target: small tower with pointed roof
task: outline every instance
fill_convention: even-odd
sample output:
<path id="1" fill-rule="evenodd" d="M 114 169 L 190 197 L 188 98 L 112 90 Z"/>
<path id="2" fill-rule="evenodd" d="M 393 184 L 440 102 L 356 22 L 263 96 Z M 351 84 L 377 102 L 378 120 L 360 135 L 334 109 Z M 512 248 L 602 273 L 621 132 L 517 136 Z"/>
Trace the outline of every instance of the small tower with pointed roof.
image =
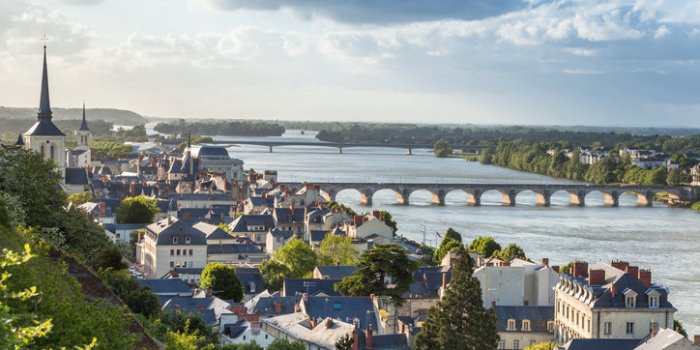
<path id="1" fill-rule="evenodd" d="M 65 148 L 65 135 L 52 121 L 52 114 L 49 97 L 46 45 L 44 44 L 43 65 L 40 100 L 36 123 L 27 131 L 23 134 L 24 144 L 24 149 L 31 150 L 41 153 L 46 159 L 53 161 L 60 172 L 63 178 L 65 178 L 66 157 Z"/>
<path id="2" fill-rule="evenodd" d="M 85 104 L 83 101 L 82 118 L 80 129 L 76 130 L 76 134 L 78 137 L 78 145 L 76 149 L 86 150 L 90 150 L 91 132 L 88 127 L 86 120 L 86 113 Z"/>

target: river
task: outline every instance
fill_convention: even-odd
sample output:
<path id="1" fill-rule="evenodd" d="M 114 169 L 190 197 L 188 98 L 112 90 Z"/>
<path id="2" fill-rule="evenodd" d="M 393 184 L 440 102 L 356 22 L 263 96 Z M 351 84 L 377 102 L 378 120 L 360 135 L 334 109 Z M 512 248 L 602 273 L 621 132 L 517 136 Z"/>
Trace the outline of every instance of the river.
<path id="1" fill-rule="evenodd" d="M 465 193 L 457 192 L 448 194 L 445 207 L 433 207 L 429 192 L 417 192 L 412 195 L 408 206 L 396 205 L 393 191 L 379 191 L 373 198 L 372 208 L 388 210 L 397 222 L 400 234 L 421 243 L 425 233 L 426 243 L 437 244 L 435 232 L 443 232 L 450 226 L 460 232 L 467 243 L 478 235 L 491 235 L 503 246 L 511 242 L 519 244 L 530 258 L 537 261 L 542 257 L 549 257 L 552 264 L 562 265 L 572 260 L 600 261 L 609 262 L 613 259 L 625 260 L 646 269 L 651 269 L 654 282 L 669 288 L 671 301 L 678 310 L 675 317 L 682 321 L 689 334 L 700 334 L 700 269 L 696 266 L 700 258 L 700 242 L 697 238 L 700 214 L 687 209 L 669 208 L 657 202 L 650 208 L 636 207 L 634 197 L 622 195 L 619 207 L 604 207 L 600 193 L 590 193 L 586 199 L 586 207 L 570 207 L 568 194 L 558 193 L 553 196 L 551 207 L 536 207 L 534 193 L 523 193 L 518 196 L 514 208 L 500 205 L 500 194 L 489 191 L 482 196 L 482 207 L 467 206 Z M 278 171 L 278 181 L 306 182 L 395 182 L 418 183 L 448 182 L 501 183 L 562 183 L 567 181 L 454 158 L 440 159 L 434 157 L 429 150 L 414 150 L 414 156 L 406 155 L 406 150 L 386 148 L 345 148 L 342 155 L 333 147 L 278 147 L 270 154 L 267 147 L 242 146 L 230 148 L 230 153 L 245 162 L 245 166 L 256 170 L 273 169 Z M 361 206 L 359 194 L 351 190 L 339 192 L 336 199 L 359 211 L 369 211 L 370 207 Z M 301 135 L 299 131 L 290 131 L 280 138 L 272 137 L 265 140 L 314 140 L 312 132 Z"/>

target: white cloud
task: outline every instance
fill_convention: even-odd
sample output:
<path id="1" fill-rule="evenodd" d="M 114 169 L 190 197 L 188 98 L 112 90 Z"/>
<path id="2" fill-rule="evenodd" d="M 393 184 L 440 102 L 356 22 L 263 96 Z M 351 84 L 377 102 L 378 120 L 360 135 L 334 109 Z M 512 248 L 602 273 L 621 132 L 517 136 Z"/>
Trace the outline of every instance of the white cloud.
<path id="1" fill-rule="evenodd" d="M 663 38 L 664 37 L 670 34 L 670 30 L 667 25 L 663 25 L 659 27 L 654 34 L 654 38 L 657 39 Z"/>

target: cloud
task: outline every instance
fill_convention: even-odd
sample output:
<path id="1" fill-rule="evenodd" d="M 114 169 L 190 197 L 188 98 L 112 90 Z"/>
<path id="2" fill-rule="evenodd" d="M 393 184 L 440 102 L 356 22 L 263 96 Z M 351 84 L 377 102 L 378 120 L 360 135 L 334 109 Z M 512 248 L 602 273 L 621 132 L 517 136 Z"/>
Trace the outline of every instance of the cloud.
<path id="1" fill-rule="evenodd" d="M 309 19 L 321 17 L 345 23 L 371 23 L 376 24 L 401 23 L 449 19 L 475 20 L 495 16 L 525 7 L 528 1 L 520 0 L 451 0 L 437 1 L 415 0 L 385 0 L 377 1 L 355 0 L 211 0 L 201 0 L 207 5 L 218 9 L 229 10 L 245 10 L 274 11 L 282 9 L 289 9 L 304 18 Z"/>
<path id="2" fill-rule="evenodd" d="M 63 4 L 79 6 L 92 6 L 101 4 L 105 1 L 103 0 L 55 0 L 58 2 Z"/>
<path id="3" fill-rule="evenodd" d="M 664 37 L 670 34 L 670 30 L 667 25 L 662 25 L 662 26 L 658 28 L 654 34 L 654 38 L 657 39 Z"/>

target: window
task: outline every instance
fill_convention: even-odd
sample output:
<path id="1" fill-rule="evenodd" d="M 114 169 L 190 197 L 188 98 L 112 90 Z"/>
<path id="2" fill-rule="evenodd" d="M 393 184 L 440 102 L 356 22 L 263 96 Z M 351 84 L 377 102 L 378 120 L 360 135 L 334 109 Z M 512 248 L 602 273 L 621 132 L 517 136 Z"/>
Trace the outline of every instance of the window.
<path id="1" fill-rule="evenodd" d="M 611 335 L 612 331 L 612 323 L 610 322 L 604 322 L 603 325 L 604 331 L 604 335 Z"/>
<path id="2" fill-rule="evenodd" d="M 176 251 L 176 255 L 179 256 L 181 255 L 181 253 L 180 249 L 177 249 Z"/>
<path id="3" fill-rule="evenodd" d="M 501 350 L 505 350 L 506 346 L 506 344 L 505 340 L 500 340 L 498 346 L 499 349 Z"/>
<path id="4" fill-rule="evenodd" d="M 55 146 L 53 145 L 51 145 L 50 150 L 50 156 L 52 161 L 56 161 L 55 150 Z"/>
<path id="5" fill-rule="evenodd" d="M 171 249 L 170 252 L 170 256 L 174 256 L 174 249 Z"/>
<path id="6" fill-rule="evenodd" d="M 636 300 L 636 296 L 632 295 L 629 295 L 625 297 L 625 304 L 627 308 L 635 308 Z"/>
<path id="7" fill-rule="evenodd" d="M 191 242 L 191 237 L 187 236 L 186 238 L 185 236 L 185 244 L 190 244 Z"/>
<path id="8" fill-rule="evenodd" d="M 650 296 L 649 299 L 649 308 L 658 308 L 659 306 L 659 297 L 657 296 Z"/>
<path id="9" fill-rule="evenodd" d="M 193 254 L 193 250 L 191 249 L 189 249 L 189 256 L 192 256 Z"/>
<path id="10" fill-rule="evenodd" d="M 634 334 L 634 322 L 627 322 L 626 325 L 626 334 Z"/>
<path id="11" fill-rule="evenodd" d="M 519 340 L 513 340 L 513 349 L 516 350 L 520 350 L 520 347 Z"/>
<path id="12" fill-rule="evenodd" d="M 522 331 L 531 331 L 530 325 L 530 321 L 528 320 L 523 320 L 522 323 Z"/>
<path id="13" fill-rule="evenodd" d="M 173 236 L 172 239 L 172 243 L 174 244 L 178 244 L 178 238 L 177 236 Z"/>
<path id="14" fill-rule="evenodd" d="M 513 319 L 509 319 L 507 322 L 507 329 L 508 331 L 512 331 L 516 330 L 516 325 L 515 327 L 516 321 Z"/>
<path id="15" fill-rule="evenodd" d="M 174 261 L 170 261 L 170 266 L 171 268 L 175 267 L 175 265 Z"/>
<path id="16" fill-rule="evenodd" d="M 554 322 L 550 321 L 548 321 L 547 324 L 547 330 L 549 333 L 553 333 L 554 327 Z"/>

